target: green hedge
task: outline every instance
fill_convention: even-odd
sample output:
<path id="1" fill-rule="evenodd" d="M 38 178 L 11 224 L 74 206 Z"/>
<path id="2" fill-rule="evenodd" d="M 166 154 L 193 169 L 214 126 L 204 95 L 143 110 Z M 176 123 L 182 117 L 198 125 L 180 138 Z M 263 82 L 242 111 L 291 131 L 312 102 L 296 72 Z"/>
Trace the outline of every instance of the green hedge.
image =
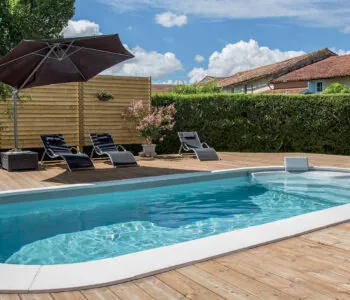
<path id="1" fill-rule="evenodd" d="M 208 94 L 186 95 L 166 94 L 153 95 L 153 105 L 160 106 L 175 103 L 177 110 L 175 130 L 157 148 L 158 153 L 175 153 L 179 147 L 176 131 L 198 131 L 202 140 L 207 142 L 219 151 L 264 152 L 307 152 L 350 155 L 350 95 L 280 95 Z"/>

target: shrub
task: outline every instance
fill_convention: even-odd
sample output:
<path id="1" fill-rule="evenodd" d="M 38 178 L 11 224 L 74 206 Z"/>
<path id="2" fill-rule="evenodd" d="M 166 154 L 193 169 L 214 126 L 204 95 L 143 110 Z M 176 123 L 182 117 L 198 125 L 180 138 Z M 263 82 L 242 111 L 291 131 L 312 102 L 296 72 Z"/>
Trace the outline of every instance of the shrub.
<path id="1" fill-rule="evenodd" d="M 347 87 L 339 83 L 334 83 L 325 89 L 323 93 L 326 94 L 349 94 L 350 92 L 350 88 Z"/>
<path id="2" fill-rule="evenodd" d="M 134 101 L 128 108 L 127 106 L 126 112 L 122 115 L 126 120 L 131 122 L 132 126 L 134 127 L 141 137 L 145 138 L 147 144 L 152 144 L 152 142 L 162 142 L 166 136 L 168 132 L 172 131 L 175 125 L 174 117 L 176 113 L 176 110 L 173 104 L 165 106 L 152 107 L 151 110 L 146 106 L 143 105 L 142 100 Z"/>
<path id="3" fill-rule="evenodd" d="M 256 95 L 234 94 L 207 94 L 185 95 L 153 95 L 153 106 L 163 106 L 174 103 L 177 111 L 175 129 L 158 148 L 158 153 L 175 153 L 179 147 L 176 131 L 198 131 L 202 140 L 207 142 L 219 151 L 264 152 L 311 152 L 335 154 L 350 154 L 350 95 L 270 95 L 264 94 Z"/>
<path id="4" fill-rule="evenodd" d="M 201 86 L 191 85 L 176 85 L 172 88 L 171 92 L 177 94 L 193 94 L 212 93 L 220 93 L 220 88 L 218 87 L 217 86 L 216 82 L 210 82 L 205 85 Z"/>

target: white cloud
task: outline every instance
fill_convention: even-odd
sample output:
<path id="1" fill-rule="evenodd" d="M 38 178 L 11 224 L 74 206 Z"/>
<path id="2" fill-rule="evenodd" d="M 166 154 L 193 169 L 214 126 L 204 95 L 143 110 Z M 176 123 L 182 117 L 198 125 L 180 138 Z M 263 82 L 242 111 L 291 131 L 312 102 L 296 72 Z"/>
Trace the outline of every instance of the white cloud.
<path id="1" fill-rule="evenodd" d="M 135 58 L 120 65 L 118 65 L 104 72 L 103 74 L 113 75 L 134 76 L 152 76 L 152 78 L 156 80 L 166 76 L 182 68 L 182 65 L 180 61 L 174 53 L 168 52 L 163 54 L 158 52 L 154 51 L 147 52 L 142 48 L 138 46 L 132 49 L 129 49 L 128 46 L 124 45 L 127 49 L 135 55 Z"/>
<path id="2" fill-rule="evenodd" d="M 221 77 L 226 77 L 238 72 L 273 63 L 288 59 L 297 56 L 304 54 L 306 52 L 300 51 L 281 51 L 277 49 L 271 49 L 267 47 L 260 46 L 257 41 L 251 39 L 249 42 L 241 41 L 234 44 L 228 44 L 220 51 L 216 51 L 209 57 L 208 69 L 198 68 L 194 68 L 191 72 L 187 73 L 191 83 L 197 82 L 207 75 Z"/>
<path id="3" fill-rule="evenodd" d="M 134 28 L 132 26 L 128 26 L 126 29 L 129 31 L 130 31 Z"/>
<path id="4" fill-rule="evenodd" d="M 197 54 L 194 59 L 196 62 L 200 62 L 199 63 L 204 61 L 206 59 L 202 56 Z"/>
<path id="5" fill-rule="evenodd" d="M 75 21 L 71 20 L 69 21 L 68 22 L 68 26 L 63 29 L 62 32 L 63 36 L 68 38 L 70 37 L 91 36 L 97 35 L 101 35 L 100 29 L 98 24 L 95 23 L 88 20 L 81 20 Z"/>
<path id="6" fill-rule="evenodd" d="M 334 48 L 330 48 L 330 50 L 337 54 L 341 56 L 342 55 L 346 55 L 350 54 L 350 50 L 346 51 L 348 50 L 340 49 L 339 49 L 332 47 Z"/>
<path id="7" fill-rule="evenodd" d="M 188 73 L 188 77 L 190 78 L 189 82 L 192 84 L 193 83 L 195 83 L 201 80 L 206 76 L 208 75 L 208 70 L 206 70 L 202 68 L 194 68 Z"/>
<path id="8" fill-rule="evenodd" d="M 349 34 L 350 32 L 350 26 L 345 26 L 343 30 L 343 32 Z"/>
<path id="9" fill-rule="evenodd" d="M 311 26 L 318 26 L 337 27 L 344 30 L 344 24 L 350 24 L 350 2 L 347 0 L 266 0 L 262 1 L 242 0 L 99 0 L 99 1 L 112 6 L 119 12 L 152 8 L 168 10 L 178 14 L 190 15 L 194 15 L 206 18 L 216 18 L 244 19 L 267 18 L 288 18 L 288 21 L 295 19 L 296 22 Z"/>
<path id="10" fill-rule="evenodd" d="M 187 24 L 187 16 L 185 15 L 177 15 L 173 13 L 169 12 L 164 12 L 166 13 L 158 14 L 155 17 L 156 22 L 161 25 L 168 28 L 171 27 L 176 26 L 180 27 L 186 24 Z"/>
<path id="11" fill-rule="evenodd" d="M 165 80 L 167 81 L 159 82 L 155 82 L 155 84 L 162 84 L 169 85 L 167 84 L 176 85 L 184 85 L 188 84 L 186 80 Z"/>

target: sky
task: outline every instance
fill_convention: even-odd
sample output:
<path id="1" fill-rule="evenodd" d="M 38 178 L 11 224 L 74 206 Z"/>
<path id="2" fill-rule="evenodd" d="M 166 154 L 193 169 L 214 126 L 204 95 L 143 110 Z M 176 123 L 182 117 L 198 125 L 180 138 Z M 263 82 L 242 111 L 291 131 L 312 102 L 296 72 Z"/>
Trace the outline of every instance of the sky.
<path id="1" fill-rule="evenodd" d="M 350 53 L 350 0 L 171 0 L 76 0 L 76 15 L 62 32 L 67 37 L 118 33 L 124 45 L 135 55 L 133 59 L 106 71 L 105 74 L 135 76 L 152 76 L 153 83 L 175 83 L 180 82 L 193 83 L 200 80 L 207 75 L 225 77 L 241 71 L 280 61 L 325 47 L 341 55 Z"/>

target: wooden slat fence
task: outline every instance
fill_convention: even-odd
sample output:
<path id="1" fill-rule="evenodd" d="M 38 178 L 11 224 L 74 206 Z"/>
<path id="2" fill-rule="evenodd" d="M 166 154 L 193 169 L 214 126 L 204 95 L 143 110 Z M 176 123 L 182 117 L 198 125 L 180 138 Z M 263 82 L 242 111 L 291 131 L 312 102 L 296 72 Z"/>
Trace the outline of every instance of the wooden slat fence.
<path id="1" fill-rule="evenodd" d="M 20 148 L 41 148 L 40 134 L 63 133 L 69 145 L 81 147 L 91 145 L 88 134 L 95 132 L 109 132 L 114 136 L 117 143 L 126 144 L 138 144 L 144 142 L 137 135 L 135 131 L 130 131 L 130 126 L 126 126 L 122 114 L 127 106 L 134 100 L 142 100 L 145 105 L 150 105 L 151 97 L 151 79 L 144 77 L 130 77 L 98 76 L 85 83 L 72 83 L 40 87 L 24 90 L 23 94 L 30 95 L 30 100 L 25 101 L 19 106 L 18 121 L 19 143 Z M 10 149 L 14 145 L 12 120 L 2 115 L 1 120 L 0 143 L 2 149 Z M 99 101 L 95 95 L 100 92 L 110 92 L 115 99 L 104 101 Z M 0 107 L 2 112 L 5 107 Z"/>

